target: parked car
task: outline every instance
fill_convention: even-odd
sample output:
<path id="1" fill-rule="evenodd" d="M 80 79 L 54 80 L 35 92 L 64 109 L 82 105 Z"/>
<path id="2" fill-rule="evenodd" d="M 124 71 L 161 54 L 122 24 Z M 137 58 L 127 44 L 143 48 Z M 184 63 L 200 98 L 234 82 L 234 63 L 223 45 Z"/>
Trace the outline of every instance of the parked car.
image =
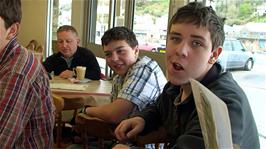
<path id="1" fill-rule="evenodd" d="M 240 40 L 236 39 L 225 39 L 224 45 L 223 46 L 223 50 L 218 59 L 218 62 L 223 66 L 221 67 L 225 70 L 230 69 L 243 69 L 249 71 L 252 69 L 255 61 L 254 54 L 246 49 L 243 45 Z"/>
<path id="2" fill-rule="evenodd" d="M 155 52 L 157 51 L 157 47 L 153 45 L 146 43 L 142 43 L 144 44 L 139 44 L 139 49 L 141 50 Z"/>
<path id="3" fill-rule="evenodd" d="M 161 44 L 159 45 L 161 46 L 157 47 L 157 51 L 161 53 L 165 53 L 166 51 L 166 45 L 165 44 Z"/>

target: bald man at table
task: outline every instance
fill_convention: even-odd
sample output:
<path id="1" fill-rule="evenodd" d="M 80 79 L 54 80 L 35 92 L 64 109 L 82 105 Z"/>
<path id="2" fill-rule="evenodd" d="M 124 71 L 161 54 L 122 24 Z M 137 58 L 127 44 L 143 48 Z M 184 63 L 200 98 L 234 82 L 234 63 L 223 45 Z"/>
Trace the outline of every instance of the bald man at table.
<path id="1" fill-rule="evenodd" d="M 57 47 L 59 51 L 59 52 L 54 54 L 50 56 L 45 60 L 43 64 L 45 68 L 48 73 L 54 72 L 54 75 L 59 76 L 63 78 L 71 78 L 75 76 L 73 69 L 77 67 L 78 66 L 82 66 L 86 67 L 85 79 L 86 78 L 94 80 L 99 80 L 101 76 L 101 71 L 97 60 L 95 56 L 89 49 L 78 46 L 78 45 L 80 41 L 78 34 L 76 30 L 73 26 L 67 25 L 63 25 L 58 28 L 57 33 Z"/>

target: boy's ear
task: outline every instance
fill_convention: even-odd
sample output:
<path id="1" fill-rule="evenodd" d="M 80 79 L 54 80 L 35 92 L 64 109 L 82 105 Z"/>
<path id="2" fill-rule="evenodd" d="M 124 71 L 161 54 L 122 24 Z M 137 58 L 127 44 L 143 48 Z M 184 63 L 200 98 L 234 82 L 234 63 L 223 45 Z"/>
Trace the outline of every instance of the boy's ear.
<path id="1" fill-rule="evenodd" d="M 135 51 L 135 53 L 138 57 L 139 52 L 139 48 L 138 45 L 134 48 Z"/>
<path id="2" fill-rule="evenodd" d="M 213 57 L 217 60 L 223 49 L 222 46 L 220 46 L 216 48 L 213 52 Z"/>
<path id="3" fill-rule="evenodd" d="M 15 23 L 11 25 L 7 30 L 7 39 L 10 40 L 16 36 L 17 36 L 19 29 L 19 23 Z"/>
<path id="4" fill-rule="evenodd" d="M 222 51 L 222 47 L 220 46 L 218 47 L 214 50 L 213 51 L 211 56 L 208 62 L 211 64 L 214 64 L 217 60 Z"/>

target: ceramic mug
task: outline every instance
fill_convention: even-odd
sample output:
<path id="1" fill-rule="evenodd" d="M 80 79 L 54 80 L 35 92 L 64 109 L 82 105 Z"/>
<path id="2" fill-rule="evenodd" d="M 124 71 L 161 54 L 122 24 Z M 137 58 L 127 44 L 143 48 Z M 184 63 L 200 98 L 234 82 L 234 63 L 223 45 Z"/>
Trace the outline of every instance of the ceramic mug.
<path id="1" fill-rule="evenodd" d="M 83 80 L 85 78 L 86 68 L 86 67 L 81 66 L 77 66 L 74 70 L 76 75 L 76 79 L 81 80 Z"/>

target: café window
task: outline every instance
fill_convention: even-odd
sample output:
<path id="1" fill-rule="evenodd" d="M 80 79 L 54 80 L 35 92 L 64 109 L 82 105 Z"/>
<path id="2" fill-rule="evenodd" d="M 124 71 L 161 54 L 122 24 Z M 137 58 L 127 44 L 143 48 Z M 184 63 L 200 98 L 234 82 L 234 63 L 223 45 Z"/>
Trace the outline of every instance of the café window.
<path id="1" fill-rule="evenodd" d="M 109 18 L 109 14 L 110 2 L 109 0 L 98 0 L 97 7 L 96 25 L 96 34 L 95 43 L 100 44 L 101 44 L 101 38 L 106 30 L 108 29 Z"/>
<path id="2" fill-rule="evenodd" d="M 136 35 L 139 42 L 139 46 L 141 50 L 149 51 L 154 52 L 158 52 L 159 47 L 160 48 L 165 48 L 166 35 L 167 31 L 168 18 L 169 8 L 169 0 L 145 0 L 147 1 L 141 0 L 136 0 L 135 3 L 134 19 L 133 24 L 133 30 Z"/>
<path id="3" fill-rule="evenodd" d="M 106 0 L 98 0 L 96 14 L 96 20 L 95 43 L 97 44 L 101 44 L 101 38 L 103 35 L 105 31 L 114 26 L 125 26 L 125 12 L 126 0 L 112 0 L 114 1 Z"/>
<path id="4" fill-rule="evenodd" d="M 66 25 L 71 25 L 71 15 L 72 11 L 71 10 L 72 4 L 72 0 L 54 0 L 53 3 L 53 12 L 52 17 L 53 15 L 52 22 L 52 40 L 56 40 L 56 32 L 59 26 Z"/>

